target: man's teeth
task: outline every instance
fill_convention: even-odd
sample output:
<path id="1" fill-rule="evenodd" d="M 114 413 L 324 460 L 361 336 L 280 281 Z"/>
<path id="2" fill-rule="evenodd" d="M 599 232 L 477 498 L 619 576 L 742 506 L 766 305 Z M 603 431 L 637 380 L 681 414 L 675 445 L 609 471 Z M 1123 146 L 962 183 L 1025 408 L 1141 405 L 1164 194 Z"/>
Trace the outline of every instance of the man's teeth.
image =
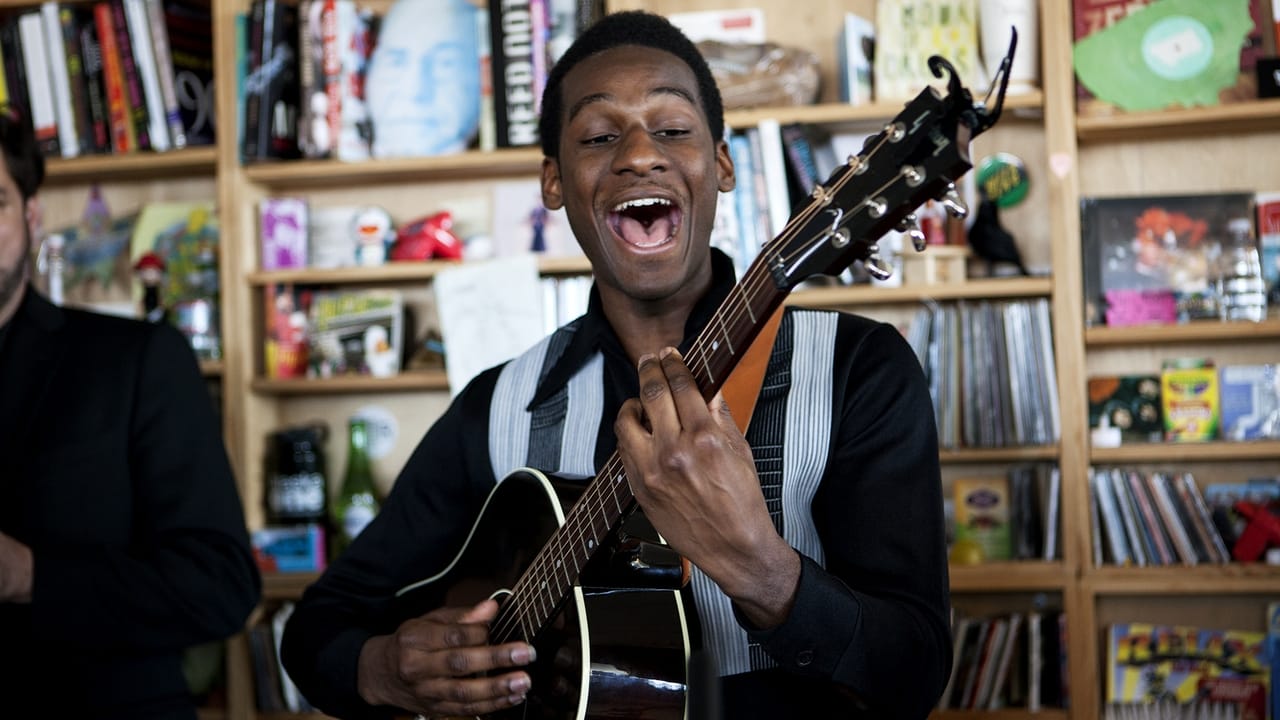
<path id="1" fill-rule="evenodd" d="M 669 200 L 662 198 L 641 198 L 624 202 L 617 205 L 614 209 L 615 212 L 621 212 L 628 209 L 658 205 L 669 206 L 672 204 Z"/>

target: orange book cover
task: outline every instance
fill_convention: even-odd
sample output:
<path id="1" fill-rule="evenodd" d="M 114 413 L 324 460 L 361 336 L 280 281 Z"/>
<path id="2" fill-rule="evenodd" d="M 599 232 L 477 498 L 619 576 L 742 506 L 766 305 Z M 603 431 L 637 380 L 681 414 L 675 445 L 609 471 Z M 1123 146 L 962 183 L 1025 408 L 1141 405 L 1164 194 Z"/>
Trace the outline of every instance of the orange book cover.
<path id="1" fill-rule="evenodd" d="M 120 153 L 130 152 L 136 149 L 137 145 L 125 91 L 123 72 L 114 26 L 112 11 L 108 3 L 100 2 L 93 7 L 95 21 L 101 48 L 103 68 L 103 81 L 107 99 L 108 121 L 113 152 Z"/>

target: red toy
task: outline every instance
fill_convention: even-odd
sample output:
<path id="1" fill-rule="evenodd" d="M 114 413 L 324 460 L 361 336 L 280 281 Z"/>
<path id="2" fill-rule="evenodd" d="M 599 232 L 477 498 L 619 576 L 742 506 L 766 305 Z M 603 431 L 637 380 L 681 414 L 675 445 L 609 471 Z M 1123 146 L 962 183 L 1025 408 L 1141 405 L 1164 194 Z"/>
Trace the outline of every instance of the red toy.
<path id="1" fill-rule="evenodd" d="M 1235 510 L 1248 520 L 1247 525 L 1232 549 L 1232 554 L 1235 559 L 1242 562 L 1250 562 L 1258 560 L 1270 545 L 1280 545 L 1280 519 L 1262 504 L 1245 501 L 1238 501 L 1233 506 Z"/>
<path id="2" fill-rule="evenodd" d="M 451 212 L 445 210 L 404 225 L 397 229 L 395 239 L 390 252 L 390 258 L 394 261 L 406 261 L 438 259 L 460 260 L 462 256 L 462 242 L 451 230 L 453 223 Z"/>

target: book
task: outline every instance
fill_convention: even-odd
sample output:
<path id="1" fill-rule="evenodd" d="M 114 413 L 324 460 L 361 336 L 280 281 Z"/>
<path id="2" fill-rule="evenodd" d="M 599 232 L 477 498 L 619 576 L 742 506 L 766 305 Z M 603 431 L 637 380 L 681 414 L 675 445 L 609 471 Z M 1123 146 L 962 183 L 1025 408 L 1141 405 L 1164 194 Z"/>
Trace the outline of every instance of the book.
<path id="1" fill-rule="evenodd" d="M 1214 525 L 1206 502 L 1192 474 L 1184 472 L 1178 474 L 1176 478 L 1171 478 L 1178 501 L 1185 510 L 1184 514 L 1192 530 L 1198 539 L 1197 547 L 1204 546 L 1203 558 L 1205 562 L 1224 564 L 1231 561 L 1231 556 Z"/>
<path id="2" fill-rule="evenodd" d="M 875 24 L 857 13 L 846 12 L 837 38 L 836 69 L 840 101 L 854 106 L 869 104 L 873 97 L 873 61 L 875 42 Z"/>
<path id="3" fill-rule="evenodd" d="M 302 292 L 291 283 L 273 283 L 264 287 L 263 309 L 264 329 L 264 374 L 269 379 L 301 378 L 307 376 L 308 362 L 308 320 L 311 292 Z"/>
<path id="4" fill-rule="evenodd" d="M 1280 306 L 1280 192 L 1260 192 L 1255 194 L 1256 225 L 1262 276 L 1267 289 L 1267 299 L 1270 304 Z M 1280 9 L 1280 2 L 1276 2 L 1276 7 Z"/>
<path id="5" fill-rule="evenodd" d="M 1119 430 L 1123 442 L 1156 442 L 1162 440 L 1164 429 L 1162 413 L 1160 376 L 1153 374 L 1102 375 L 1087 379 L 1088 411 L 1089 428 L 1099 428 L 1104 417 L 1110 426 Z"/>
<path id="6" fill-rule="evenodd" d="M 1219 372 L 1219 405 L 1221 424 L 1221 438 L 1235 441 L 1280 438 L 1280 365 L 1273 363 L 1243 365 L 1224 365 Z"/>
<path id="7" fill-rule="evenodd" d="M 1162 411 L 1166 441 L 1177 442 L 1190 442 L 1214 440 L 1218 437 L 1220 416 L 1219 405 L 1218 371 L 1210 361 L 1192 358 L 1165 360 L 1161 373 L 1161 389 Z"/>
<path id="8" fill-rule="evenodd" d="M 1166 701 L 1176 705 L 1187 705 L 1212 699 L 1223 700 L 1226 693 L 1219 689 L 1227 681 L 1238 681 L 1234 694 L 1241 717 L 1263 720 L 1267 717 L 1266 699 L 1270 684 L 1270 666 L 1265 651 L 1265 632 L 1228 630 L 1129 622 L 1111 624 L 1107 630 L 1106 692 L 1105 702 L 1113 704 L 1153 704 Z"/>
<path id="9" fill-rule="evenodd" d="M 1009 479 L 1005 476 L 969 476 L 956 478 L 953 482 L 953 494 L 955 501 L 957 543 L 967 540 L 974 542 L 981 548 L 983 559 L 987 561 L 1009 560 L 1011 556 L 1011 509 L 1009 495 Z"/>
<path id="10" fill-rule="evenodd" d="M 493 94 L 495 139 L 497 147 L 518 147 L 535 145 L 539 143 L 537 105 L 540 99 L 535 95 L 532 29 L 529 0 L 488 0 L 491 57 L 490 58 L 491 83 Z"/>
<path id="11" fill-rule="evenodd" d="M 393 376 L 400 371 L 403 342 L 404 299 L 401 291 L 388 289 L 317 291 L 310 302 L 308 330 L 308 377 L 329 377 L 349 374 L 382 377 Z"/>
<path id="12" fill-rule="evenodd" d="M 215 109 L 215 90 L 213 82 L 213 46 L 211 9 L 209 3 L 198 0 L 162 0 L 164 22 L 167 32 L 172 63 L 178 111 L 188 146 L 211 145 L 216 141 Z"/>
<path id="13" fill-rule="evenodd" d="M 152 149 L 161 152 L 169 150 L 172 146 L 167 123 L 163 97 L 160 89 L 159 70 L 155 55 L 155 45 L 151 35 L 150 21 L 145 0 L 123 0 L 124 15 L 139 79 L 143 91 L 142 95 L 147 111 L 148 135 L 152 144 Z"/>
<path id="14" fill-rule="evenodd" d="M 71 81 L 67 60 L 67 52 L 58 3 L 54 0 L 45 0 L 39 7 L 44 33 L 44 45 L 48 70 L 48 78 L 51 83 L 59 140 L 59 150 L 63 158 L 77 157 L 81 152 L 80 137 L 72 94 Z"/>
<path id="15" fill-rule="evenodd" d="M 111 9 L 107 1 L 94 4 L 93 11 L 103 70 L 103 84 L 112 152 L 121 154 L 132 152 L 139 149 L 131 114 L 120 50 Z"/>
<path id="16" fill-rule="evenodd" d="M 51 72 L 46 45 L 43 20 L 40 11 L 19 15 L 18 22 L 20 44 L 26 76 L 26 89 L 30 102 L 29 111 L 37 145 L 46 157 L 56 157 L 61 155 L 58 117 L 53 89 L 50 84 Z"/>
<path id="17" fill-rule="evenodd" d="M 143 0 L 145 4 L 145 12 L 152 42 L 161 102 L 161 110 L 171 148 L 184 148 L 188 143 L 179 107 L 175 74 L 168 32 L 161 0 Z"/>
<path id="18" fill-rule="evenodd" d="M 145 41 L 149 42 L 149 38 L 135 38 L 130 31 L 123 0 L 107 0 L 111 15 L 116 47 L 124 85 L 124 92 L 127 102 L 129 121 L 133 129 L 133 137 L 139 150 L 147 150 L 156 149 L 151 134 L 151 124 L 145 91 L 135 49 L 136 44 Z"/>
<path id="19" fill-rule="evenodd" d="M 1196 565 L 1201 562 L 1202 554 L 1198 552 L 1192 531 L 1180 508 L 1180 504 L 1173 489 L 1171 480 L 1165 473 L 1153 472 L 1145 477 L 1155 506 L 1158 511 L 1164 527 L 1168 533 L 1181 565 Z"/>
<path id="20" fill-rule="evenodd" d="M 294 269 L 308 267 L 308 203 L 304 197 L 272 197 L 261 200 L 259 204 L 259 226 L 261 242 L 261 259 L 260 266 L 262 270 Z"/>

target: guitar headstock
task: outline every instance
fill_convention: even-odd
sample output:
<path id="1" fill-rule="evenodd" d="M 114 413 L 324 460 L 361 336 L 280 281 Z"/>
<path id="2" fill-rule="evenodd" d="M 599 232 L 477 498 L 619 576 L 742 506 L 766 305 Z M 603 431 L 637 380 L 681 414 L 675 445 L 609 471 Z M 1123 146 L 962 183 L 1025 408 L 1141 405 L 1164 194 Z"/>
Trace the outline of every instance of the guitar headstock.
<path id="1" fill-rule="evenodd" d="M 794 214 L 783 232 L 766 249 L 769 272 L 777 287 L 789 289 L 817 274 L 836 275 L 855 262 L 862 261 L 874 276 L 887 276 L 888 270 L 880 264 L 875 243 L 884 233 L 895 229 L 911 233 L 917 250 L 923 249 L 923 237 L 915 226 L 914 211 L 930 199 L 939 200 L 952 214 L 963 217 L 966 212 L 953 183 L 972 167 L 968 149 L 972 139 L 995 123 L 1003 104 L 1004 84 L 1000 83 L 996 106 L 990 110 L 975 101 L 959 79 L 952 64 L 935 55 L 928 60 L 935 77 L 950 73 L 946 95 L 931 87 L 925 89 L 877 135 L 867 140 L 861 152 L 835 171 L 828 180 L 815 188 L 808 202 Z M 1003 67 L 1009 63 L 1017 40 L 1015 34 Z"/>

